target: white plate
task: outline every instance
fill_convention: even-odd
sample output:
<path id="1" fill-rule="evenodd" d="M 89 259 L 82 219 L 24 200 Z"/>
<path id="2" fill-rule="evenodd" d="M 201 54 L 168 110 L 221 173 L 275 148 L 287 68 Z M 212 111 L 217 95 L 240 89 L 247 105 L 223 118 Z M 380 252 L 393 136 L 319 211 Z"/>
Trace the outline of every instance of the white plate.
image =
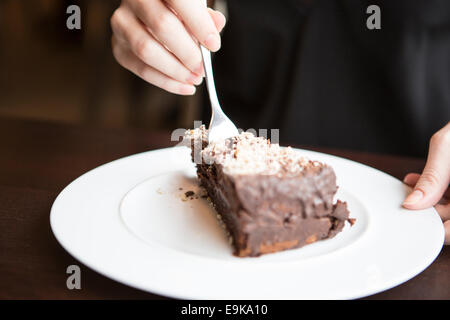
<path id="1" fill-rule="evenodd" d="M 253 258 L 234 258 L 226 236 L 217 221 L 213 210 L 205 199 L 182 200 L 184 192 L 198 189 L 194 166 L 190 159 L 190 151 L 183 146 L 138 154 L 103 165 L 81 176 L 63 190 L 52 207 L 50 219 L 52 230 L 62 246 L 77 259 L 89 267 L 110 278 L 133 287 L 170 297 L 198 299 L 341 299 L 362 297 L 388 289 L 410 279 L 425 269 L 437 256 L 443 246 L 444 232 L 442 222 L 434 209 L 411 211 L 401 208 L 401 203 L 409 189 L 398 180 L 377 170 L 355 162 L 324 154 L 300 150 L 307 157 L 329 163 L 335 170 L 340 188 L 337 197 L 348 202 L 351 217 L 358 219 L 353 227 L 348 226 L 333 239 L 318 242 L 302 248 Z"/>

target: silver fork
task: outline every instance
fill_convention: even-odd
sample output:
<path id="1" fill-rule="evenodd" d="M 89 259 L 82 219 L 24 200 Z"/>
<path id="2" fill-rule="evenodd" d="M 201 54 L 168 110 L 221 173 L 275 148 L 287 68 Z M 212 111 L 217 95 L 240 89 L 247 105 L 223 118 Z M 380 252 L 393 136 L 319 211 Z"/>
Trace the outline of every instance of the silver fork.
<path id="1" fill-rule="evenodd" d="M 226 116 L 221 107 L 219 103 L 215 87 L 212 66 L 211 58 L 211 54 L 209 50 L 200 45 L 203 61 L 205 72 L 205 78 L 207 87 L 209 94 L 211 105 L 212 111 L 212 115 L 208 131 L 208 141 L 209 143 L 220 140 L 239 135 L 238 130 L 232 121 Z"/>

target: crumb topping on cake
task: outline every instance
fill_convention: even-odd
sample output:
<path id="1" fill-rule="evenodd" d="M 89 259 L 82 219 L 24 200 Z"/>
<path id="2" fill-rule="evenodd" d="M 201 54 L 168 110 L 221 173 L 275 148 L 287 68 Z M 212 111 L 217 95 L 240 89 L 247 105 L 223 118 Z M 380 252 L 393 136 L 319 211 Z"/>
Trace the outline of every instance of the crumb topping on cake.
<path id="1" fill-rule="evenodd" d="M 200 143 L 205 141 L 206 143 L 208 140 L 208 131 L 203 124 L 199 127 L 194 129 L 187 130 L 185 133 L 185 139 L 195 142 L 200 142 Z"/>
<path id="2" fill-rule="evenodd" d="M 272 175 L 295 175 L 300 173 L 307 167 L 321 168 L 323 164 L 317 161 L 311 161 L 289 147 L 285 148 L 280 147 L 279 144 L 272 144 L 269 140 L 262 137 L 257 137 L 248 132 L 243 132 L 238 136 L 207 144 L 208 133 L 204 126 L 187 131 L 185 137 L 191 141 L 191 146 L 207 146 L 199 150 L 202 161 L 209 164 L 216 163 L 223 166 L 223 171 L 228 174 L 233 175 L 263 174 Z"/>

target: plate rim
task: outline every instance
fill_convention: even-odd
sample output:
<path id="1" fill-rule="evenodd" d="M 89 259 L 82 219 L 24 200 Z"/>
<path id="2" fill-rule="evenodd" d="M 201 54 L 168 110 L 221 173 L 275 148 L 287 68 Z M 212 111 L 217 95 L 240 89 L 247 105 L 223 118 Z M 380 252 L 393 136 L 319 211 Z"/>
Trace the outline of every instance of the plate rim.
<path id="1" fill-rule="evenodd" d="M 147 287 L 138 283 L 131 283 L 122 277 L 110 273 L 87 260 L 81 255 L 74 253 L 72 249 L 67 244 L 63 239 L 63 235 L 59 233 L 56 229 L 54 218 L 56 213 L 55 205 L 63 198 L 66 192 L 74 185 L 82 179 L 99 169 L 124 161 L 153 153 L 158 153 L 167 152 L 176 149 L 187 148 L 182 146 L 170 147 L 146 151 L 130 155 L 108 162 L 89 170 L 70 182 L 67 186 L 63 188 L 55 199 L 50 210 L 49 220 L 52 232 L 58 242 L 63 248 L 68 253 L 75 259 L 96 272 L 106 277 L 125 285 L 147 292 L 171 298 L 186 299 L 211 299 L 203 297 L 194 297 L 191 295 L 175 294 L 171 289 L 165 290 L 158 288 L 152 288 L 151 290 Z M 422 272 L 433 263 L 441 251 L 444 243 L 444 228 L 442 224 L 441 233 L 441 245 L 437 246 L 435 251 L 429 261 L 415 267 L 413 272 L 409 272 L 401 279 L 392 282 L 390 286 L 382 286 L 383 289 L 376 288 L 370 291 L 361 289 L 364 293 L 360 292 L 347 296 L 336 298 L 339 299 L 353 299 L 365 297 L 391 289 L 413 278 Z M 304 149 L 292 148 L 296 151 L 309 153 L 308 158 L 312 158 L 310 154 L 334 158 L 334 160 L 349 162 L 353 165 L 363 166 L 368 169 L 375 170 L 377 174 L 381 174 L 397 181 L 401 181 L 389 174 L 371 166 L 349 159 L 342 157 L 320 152 Z M 433 207 L 425 210 L 431 210 L 437 215 L 436 211 Z M 120 200 L 120 205 L 125 195 L 125 193 Z M 224 299 L 223 298 L 213 298 L 211 300 Z"/>

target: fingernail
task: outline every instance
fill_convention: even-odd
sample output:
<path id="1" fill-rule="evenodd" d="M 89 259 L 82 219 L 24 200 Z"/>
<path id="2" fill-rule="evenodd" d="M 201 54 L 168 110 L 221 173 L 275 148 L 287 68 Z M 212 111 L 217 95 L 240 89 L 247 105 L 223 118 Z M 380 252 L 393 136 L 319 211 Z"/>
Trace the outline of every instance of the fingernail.
<path id="1" fill-rule="evenodd" d="M 403 180 L 404 183 L 409 184 L 411 184 L 408 182 L 412 179 L 410 179 L 410 175 L 406 175 Z"/>
<path id="2" fill-rule="evenodd" d="M 195 93 L 196 89 L 194 86 L 190 85 L 189 85 L 184 84 L 180 85 L 180 90 L 179 88 L 180 94 L 187 95 L 193 95 Z"/>
<path id="3" fill-rule="evenodd" d="M 415 190 L 404 200 L 403 204 L 409 205 L 413 205 L 415 204 L 422 199 L 424 195 L 423 194 L 420 190 Z"/>
<path id="4" fill-rule="evenodd" d="M 209 50 L 214 52 L 220 49 L 221 44 L 221 40 L 219 35 L 216 33 L 210 33 L 205 40 L 205 44 L 206 46 Z"/>
<path id="5" fill-rule="evenodd" d="M 196 85 L 200 85 L 203 81 L 203 77 L 200 77 L 196 78 L 196 79 L 194 83 Z"/>
<path id="6" fill-rule="evenodd" d="M 199 85 L 202 81 L 203 78 L 202 77 L 197 75 L 198 74 L 191 73 L 189 77 L 185 80 L 189 83 L 196 84 L 194 85 Z"/>

